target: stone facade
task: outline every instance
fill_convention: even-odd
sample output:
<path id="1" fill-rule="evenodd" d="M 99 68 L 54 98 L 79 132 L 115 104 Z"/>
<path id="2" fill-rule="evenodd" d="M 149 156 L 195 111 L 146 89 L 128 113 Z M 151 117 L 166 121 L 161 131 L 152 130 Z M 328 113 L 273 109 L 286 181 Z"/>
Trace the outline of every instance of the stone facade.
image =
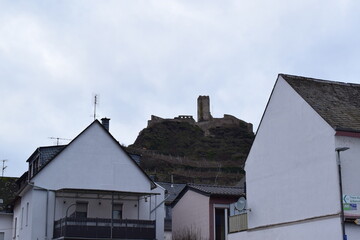
<path id="1" fill-rule="evenodd" d="M 212 116 L 210 112 L 210 101 L 209 96 L 199 96 L 197 100 L 198 106 L 197 112 L 198 116 L 198 122 L 210 121 L 212 118 Z"/>
<path id="2" fill-rule="evenodd" d="M 246 124 L 249 132 L 253 132 L 253 125 L 228 114 L 224 114 L 224 118 L 213 118 L 210 112 L 210 101 L 209 96 L 199 96 L 197 101 L 198 105 L 198 121 L 196 122 L 192 115 L 180 115 L 172 119 L 162 118 L 151 114 L 151 118 L 148 122 L 148 128 L 155 124 L 167 121 L 178 122 L 186 122 L 192 125 L 195 125 L 201 128 L 205 133 L 205 135 L 209 135 L 209 129 L 219 127 L 233 127 Z"/>

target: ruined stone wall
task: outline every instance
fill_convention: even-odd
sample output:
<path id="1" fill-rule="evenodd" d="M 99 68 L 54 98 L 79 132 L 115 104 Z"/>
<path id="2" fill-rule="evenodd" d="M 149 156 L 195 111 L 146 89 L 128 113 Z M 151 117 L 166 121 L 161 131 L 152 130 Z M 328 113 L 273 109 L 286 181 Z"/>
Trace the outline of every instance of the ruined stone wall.
<path id="1" fill-rule="evenodd" d="M 197 112 L 198 114 L 198 121 L 196 122 L 193 117 L 194 116 L 188 115 L 180 115 L 172 119 L 166 119 L 153 115 L 151 116 L 151 120 L 148 121 L 148 127 L 150 127 L 157 123 L 160 123 L 165 121 L 180 122 L 186 122 L 190 124 L 199 126 L 205 133 L 205 135 L 209 135 L 209 129 L 217 127 L 232 126 L 247 125 L 248 131 L 253 133 L 253 125 L 228 114 L 224 114 L 224 118 L 213 118 L 210 112 L 210 101 L 209 96 L 199 96 L 197 100 L 198 106 Z"/>
<path id="2" fill-rule="evenodd" d="M 210 111 L 210 101 L 209 96 L 199 96 L 197 100 L 198 106 L 197 105 L 198 122 L 207 121 L 211 120 L 212 118 Z"/>
<path id="3" fill-rule="evenodd" d="M 209 129 L 217 127 L 224 127 L 228 126 L 229 127 L 233 126 L 235 127 L 240 125 L 241 124 L 246 124 L 248 128 L 248 131 L 251 132 L 253 131 L 253 127 L 251 123 L 248 123 L 237 118 L 231 115 L 226 114 L 225 113 L 223 118 L 213 118 L 209 121 L 205 121 L 196 123 L 205 133 L 205 135 L 209 135 Z"/>
<path id="4" fill-rule="evenodd" d="M 151 120 L 148 120 L 148 127 L 150 127 L 154 125 L 155 124 L 167 121 L 178 122 L 186 122 L 190 124 L 195 125 L 196 123 L 194 119 L 191 115 L 178 115 L 180 116 L 173 118 L 175 119 L 166 119 L 153 115 L 151 115 Z"/>

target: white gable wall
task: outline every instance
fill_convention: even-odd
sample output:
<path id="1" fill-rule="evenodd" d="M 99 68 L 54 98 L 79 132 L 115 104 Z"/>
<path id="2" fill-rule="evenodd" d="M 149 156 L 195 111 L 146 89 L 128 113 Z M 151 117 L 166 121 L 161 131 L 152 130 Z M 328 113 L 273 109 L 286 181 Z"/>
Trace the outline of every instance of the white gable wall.
<path id="1" fill-rule="evenodd" d="M 119 191 L 134 192 L 151 192 L 155 190 L 162 193 L 157 200 L 159 203 L 163 197 L 163 189 L 151 189 L 151 182 L 143 172 L 138 167 L 134 161 L 128 156 L 102 127 L 99 123 L 95 122 L 86 130 L 81 134 L 65 149 L 36 175 L 31 181 L 35 188 L 31 187 L 16 204 L 13 219 L 17 218 L 17 239 L 45 239 L 49 239 L 53 237 L 54 220 L 58 219 L 68 207 L 69 201 L 55 201 L 55 190 L 69 188 Z M 137 200 L 132 202 L 124 201 L 124 218 L 139 219 L 149 219 L 150 215 L 150 204 L 142 199 L 137 207 Z M 21 227 L 22 208 L 24 208 L 29 201 L 29 225 Z M 160 227 L 164 220 L 164 214 L 160 208 L 156 213 L 157 227 Z M 89 211 L 90 216 L 95 216 L 102 215 L 95 212 L 97 208 Z M 163 225 L 157 233 L 157 237 L 164 238 L 161 232 Z M 97 200 L 91 200 L 88 204 L 95 204 L 99 209 Z M 110 205 L 109 201 L 104 203 L 104 207 Z M 111 216 L 111 212 L 105 212 L 109 215 L 107 217 Z"/>
<path id="2" fill-rule="evenodd" d="M 0 213 L 0 234 L 3 235 L 4 239 L 5 240 L 9 240 L 13 239 L 13 231 L 12 233 L 13 225 L 13 221 L 12 223 L 13 218 L 13 214 L 5 213 Z"/>
<path id="3" fill-rule="evenodd" d="M 151 182 L 141 171 L 130 158 L 118 145 L 98 123 L 94 123 L 67 147 L 41 171 L 31 180 L 37 185 L 44 188 L 57 190 L 63 188 L 88 189 L 115 190 L 120 191 L 143 192 L 149 192 L 151 189 Z"/>
<path id="4" fill-rule="evenodd" d="M 157 184 L 156 183 L 157 187 L 151 192 L 159 194 L 159 195 L 152 196 L 150 200 L 150 208 L 151 206 L 150 213 L 150 219 L 152 220 L 156 220 L 156 238 L 160 240 L 164 240 L 164 228 L 165 208 L 164 199 L 165 189 L 159 185 Z"/>
<path id="5" fill-rule="evenodd" d="M 209 217 L 209 204 L 210 198 L 198 193 L 191 190 L 188 190 L 180 199 L 178 203 L 173 207 L 172 212 L 172 230 L 173 236 L 179 234 L 186 234 L 187 231 L 191 231 L 194 233 L 199 233 L 201 239 L 208 239 L 211 237 L 209 235 L 210 231 L 209 227 L 210 223 Z"/>
<path id="6" fill-rule="evenodd" d="M 334 131 L 280 76 L 274 89 L 247 160 L 245 168 L 247 175 L 247 194 L 248 206 L 252 211 L 248 214 L 249 228 L 294 221 L 338 213 L 340 208 L 339 199 L 339 192 L 337 186 L 337 170 L 334 151 L 335 146 Z"/>
<path id="7" fill-rule="evenodd" d="M 342 177 L 343 195 L 356 196 L 360 197 L 360 184 L 359 186 L 360 178 L 359 170 L 360 168 L 360 138 L 340 136 L 336 136 L 336 147 L 347 147 L 351 148 L 346 151 L 340 153 L 341 164 L 342 172 Z M 348 235 L 348 239 L 360 239 L 360 226 L 346 224 L 346 234 Z M 359 203 L 355 203 L 357 208 L 356 210 L 345 210 L 345 216 L 355 216 L 360 219 L 360 201 Z"/>
<path id="8" fill-rule="evenodd" d="M 239 233 L 229 235 L 228 240 L 288 240 L 327 240 L 331 239 L 336 240 L 341 240 L 341 229 L 330 227 L 340 225 L 340 218 L 332 218 L 330 219 L 326 219 L 319 221 L 313 221 L 271 228 L 264 230 L 263 229 L 259 230 L 239 232 Z M 350 240 L 357 239 L 359 238 L 348 238 Z"/>

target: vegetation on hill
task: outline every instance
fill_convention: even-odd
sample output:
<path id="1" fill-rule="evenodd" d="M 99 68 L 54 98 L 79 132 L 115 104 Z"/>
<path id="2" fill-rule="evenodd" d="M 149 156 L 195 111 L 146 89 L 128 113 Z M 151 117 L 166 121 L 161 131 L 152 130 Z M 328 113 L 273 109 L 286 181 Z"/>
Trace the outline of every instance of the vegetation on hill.
<path id="1" fill-rule="evenodd" d="M 134 144 L 128 147 L 128 151 L 142 155 L 141 166 L 149 175 L 155 176 L 158 181 L 169 182 L 172 174 L 176 183 L 186 183 L 190 182 L 197 183 L 220 184 L 235 184 L 240 181 L 244 173 L 243 169 L 244 163 L 254 138 L 254 134 L 248 130 L 247 125 L 225 126 L 208 129 L 210 134 L 206 135 L 200 127 L 185 122 L 165 121 L 156 124 L 141 131 Z"/>
<path id="2" fill-rule="evenodd" d="M 17 178 L 7 177 L 0 177 L 0 199 L 2 199 L 2 203 L 0 203 L 0 211 L 7 211 L 7 207 L 15 198 L 18 187 L 16 183 Z"/>

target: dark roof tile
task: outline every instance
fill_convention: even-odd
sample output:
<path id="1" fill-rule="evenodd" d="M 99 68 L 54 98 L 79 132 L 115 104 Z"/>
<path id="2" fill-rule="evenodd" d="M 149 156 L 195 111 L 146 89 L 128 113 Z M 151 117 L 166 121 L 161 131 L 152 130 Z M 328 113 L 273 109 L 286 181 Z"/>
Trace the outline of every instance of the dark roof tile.
<path id="1" fill-rule="evenodd" d="M 330 126 L 336 130 L 345 130 L 349 131 L 360 132 L 360 84 L 344 83 L 297 76 L 282 74 L 280 74 L 284 79 Z"/>
<path id="2" fill-rule="evenodd" d="M 203 184 L 188 184 L 188 186 L 190 189 L 197 190 L 206 194 L 213 195 L 220 195 L 235 196 L 239 196 L 244 195 L 244 190 L 242 187 L 226 186 L 207 185 Z"/>

